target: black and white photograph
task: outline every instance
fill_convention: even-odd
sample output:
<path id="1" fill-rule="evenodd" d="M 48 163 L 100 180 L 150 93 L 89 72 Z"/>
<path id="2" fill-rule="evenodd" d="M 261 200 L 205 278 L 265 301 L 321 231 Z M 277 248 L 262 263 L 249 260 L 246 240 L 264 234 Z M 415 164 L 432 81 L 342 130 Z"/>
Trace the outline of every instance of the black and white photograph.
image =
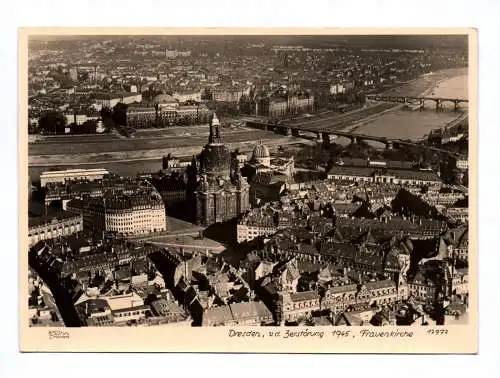
<path id="1" fill-rule="evenodd" d="M 217 33 L 135 33 L 132 27 L 128 33 L 48 33 L 26 30 L 25 72 L 20 72 L 27 103 L 21 104 L 20 126 L 26 157 L 20 191 L 25 190 L 25 242 L 21 255 L 27 256 L 20 298 L 25 310 L 20 326 L 27 333 L 48 329 L 48 337 L 58 342 L 81 330 L 114 328 L 112 332 L 184 332 L 220 328 L 227 342 L 262 339 L 344 339 L 354 343 L 363 338 L 380 338 L 389 344 L 414 332 L 428 335 L 425 343 L 434 344 L 432 336 L 476 325 L 475 258 L 475 223 L 469 224 L 475 201 L 469 191 L 475 184 L 475 124 L 471 83 L 471 31 L 435 33 L 322 33 L 229 33 L 220 28 Z"/>

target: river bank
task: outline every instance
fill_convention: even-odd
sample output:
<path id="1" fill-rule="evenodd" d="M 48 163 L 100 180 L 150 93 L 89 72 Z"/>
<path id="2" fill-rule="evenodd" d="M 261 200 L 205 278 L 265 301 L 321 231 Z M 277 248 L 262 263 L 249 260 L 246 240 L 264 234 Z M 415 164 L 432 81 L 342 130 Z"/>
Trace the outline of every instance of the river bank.
<path id="1" fill-rule="evenodd" d="M 106 168 L 122 175 L 134 175 L 139 172 L 148 172 L 160 170 L 162 156 L 170 153 L 175 156 L 184 157 L 198 154 L 205 143 L 209 128 L 205 125 L 195 127 L 189 130 L 182 128 L 174 128 L 166 130 L 144 130 L 134 139 L 119 140 L 110 136 L 76 136 L 69 141 L 63 137 L 48 137 L 48 143 L 38 143 L 30 144 L 28 162 L 30 178 L 37 181 L 40 172 L 55 167 L 63 169 L 79 166 L 90 168 Z M 413 112 L 406 110 L 399 104 L 389 110 L 362 120 L 354 125 L 349 126 L 345 131 L 355 131 L 362 134 L 408 139 L 418 139 L 433 129 L 444 126 L 456 117 L 456 113 L 438 112 L 427 110 L 420 112 Z M 463 85 L 465 69 L 451 69 L 424 76 L 393 90 L 397 95 L 414 95 L 417 89 L 419 95 L 433 93 L 437 93 L 444 98 L 447 88 L 455 88 L 455 93 Z M 282 145 L 309 143 L 302 138 L 286 137 L 262 130 L 250 130 L 243 128 L 225 130 L 224 140 L 228 148 L 248 152 L 252 150 L 257 140 L 261 140 L 272 149 Z"/>
<path id="2" fill-rule="evenodd" d="M 461 111 L 457 113 L 453 111 L 453 104 L 444 103 L 441 112 L 430 108 L 419 111 L 413 111 L 405 108 L 404 105 L 400 105 L 391 110 L 371 119 L 365 120 L 349 127 L 347 131 L 373 136 L 382 136 L 404 139 L 418 140 L 427 135 L 430 131 L 438 128 L 442 128 L 469 110 L 467 105 L 461 105 Z M 468 82 L 465 68 L 453 71 L 459 76 L 447 77 L 441 77 L 441 74 L 437 75 L 438 80 L 432 81 L 433 86 L 424 90 L 416 95 L 421 96 L 426 96 L 440 98 L 451 98 L 468 99 Z M 424 80 L 432 80 L 425 77 Z"/>
<path id="3" fill-rule="evenodd" d="M 201 146 L 186 147 L 172 148 L 167 150 L 129 151 L 120 153 L 106 154 L 60 155 L 54 155 L 44 156 L 43 160 L 36 156 L 28 156 L 29 165 L 28 170 L 29 176 L 32 181 L 37 181 L 41 173 L 50 169 L 56 169 L 60 170 L 74 168 L 76 167 L 89 169 L 94 168 L 103 168 L 124 176 L 134 176 L 138 173 L 145 172 L 156 172 L 160 170 L 162 166 L 162 157 L 169 153 L 176 157 L 185 158 L 199 154 L 202 148 Z M 290 136 L 281 136 L 275 134 L 276 138 L 270 138 L 262 139 L 262 141 L 271 151 L 275 151 L 281 146 L 288 146 L 300 144 L 315 144 L 316 142 Z M 245 141 L 234 143 L 226 143 L 227 148 L 231 150 L 238 149 L 240 152 L 250 154 L 257 143 L 252 141 Z"/>

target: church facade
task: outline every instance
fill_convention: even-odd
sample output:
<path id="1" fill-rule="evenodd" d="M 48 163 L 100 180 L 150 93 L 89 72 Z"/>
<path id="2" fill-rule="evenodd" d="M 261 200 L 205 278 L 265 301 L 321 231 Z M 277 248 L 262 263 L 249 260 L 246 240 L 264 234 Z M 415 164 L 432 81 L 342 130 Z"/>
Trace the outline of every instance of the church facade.
<path id="1" fill-rule="evenodd" d="M 222 142 L 219 129 L 220 125 L 215 113 L 210 122 L 209 140 L 198 157 L 194 158 L 189 171 L 194 185 L 192 197 L 195 203 L 194 216 L 197 224 L 207 226 L 235 218 L 250 209 L 249 196 L 249 183 L 241 176 L 238 163 L 232 157 L 230 152 Z"/>

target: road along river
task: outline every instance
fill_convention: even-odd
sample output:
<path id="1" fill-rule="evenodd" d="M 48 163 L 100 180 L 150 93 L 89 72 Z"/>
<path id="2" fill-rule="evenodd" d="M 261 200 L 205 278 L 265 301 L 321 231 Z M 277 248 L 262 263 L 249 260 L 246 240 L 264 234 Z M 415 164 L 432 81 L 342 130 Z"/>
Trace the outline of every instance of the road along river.
<path id="1" fill-rule="evenodd" d="M 151 172 L 161 168 L 161 157 L 169 153 L 178 156 L 189 156 L 199 153 L 207 140 L 208 126 L 180 127 L 162 130 L 139 130 L 135 138 L 121 138 L 115 135 L 100 135 L 39 137 L 29 144 L 28 152 L 29 174 L 32 180 L 37 180 L 41 172 L 55 167 L 63 169 L 79 166 L 87 168 L 103 167 L 122 175 L 134 175 L 139 172 Z M 458 116 L 454 111 L 437 112 L 430 108 L 423 111 L 404 110 L 401 106 L 395 106 L 394 111 L 386 112 L 379 116 L 372 117 L 367 121 L 352 125 L 345 129 L 363 134 L 409 139 L 421 138 L 431 130 L 443 126 Z M 389 94 L 410 96 L 426 94 L 431 97 L 467 98 L 467 69 L 452 69 L 437 72 L 424 76 L 393 90 Z M 304 142 L 302 138 L 284 137 L 268 131 L 242 128 L 222 130 L 222 136 L 229 149 L 238 148 L 244 152 L 249 152 L 260 139 L 266 144 L 276 146 Z M 348 142 L 338 138 L 339 143 Z"/>

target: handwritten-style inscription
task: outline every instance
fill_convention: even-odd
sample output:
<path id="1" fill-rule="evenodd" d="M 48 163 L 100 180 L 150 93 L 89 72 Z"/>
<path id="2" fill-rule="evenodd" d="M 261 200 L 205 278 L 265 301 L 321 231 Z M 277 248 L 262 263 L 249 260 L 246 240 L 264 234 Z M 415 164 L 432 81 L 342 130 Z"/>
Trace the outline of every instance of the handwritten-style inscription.
<path id="1" fill-rule="evenodd" d="M 448 329 L 428 329 L 426 333 L 429 335 L 441 336 L 449 334 L 448 333 Z"/>

